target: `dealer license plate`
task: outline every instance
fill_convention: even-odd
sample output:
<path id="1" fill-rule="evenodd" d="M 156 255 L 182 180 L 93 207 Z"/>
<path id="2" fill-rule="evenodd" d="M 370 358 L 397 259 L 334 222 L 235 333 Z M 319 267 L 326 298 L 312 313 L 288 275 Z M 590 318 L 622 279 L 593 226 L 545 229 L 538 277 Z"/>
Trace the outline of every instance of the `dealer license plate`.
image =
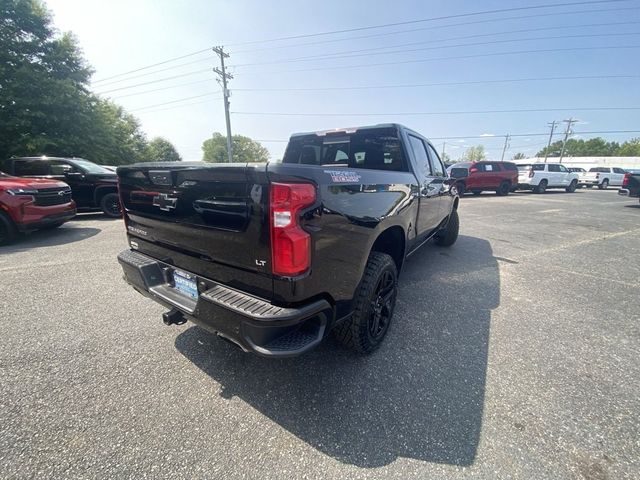
<path id="1" fill-rule="evenodd" d="M 192 275 L 178 270 L 174 270 L 173 275 L 174 282 L 175 288 L 184 294 L 192 298 L 197 299 L 198 295 L 197 285 L 195 277 Z"/>

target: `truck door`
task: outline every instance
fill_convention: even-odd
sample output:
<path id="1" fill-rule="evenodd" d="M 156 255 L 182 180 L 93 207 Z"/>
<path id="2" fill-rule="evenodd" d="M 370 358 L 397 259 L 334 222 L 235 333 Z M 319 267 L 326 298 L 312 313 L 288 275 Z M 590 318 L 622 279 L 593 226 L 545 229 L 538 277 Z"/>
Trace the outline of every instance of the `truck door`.
<path id="1" fill-rule="evenodd" d="M 50 178 L 65 182 L 72 188 L 72 195 L 79 207 L 90 207 L 93 203 L 93 193 L 92 182 L 87 180 L 85 172 L 78 167 L 69 162 L 62 160 L 50 160 Z"/>
<path id="2" fill-rule="evenodd" d="M 435 175 L 432 171 L 426 146 L 422 139 L 408 133 L 409 142 L 415 158 L 415 172 L 419 186 L 419 205 L 416 231 L 418 236 L 428 233 L 437 227 L 441 220 L 441 209 L 443 182 L 443 177 Z"/>

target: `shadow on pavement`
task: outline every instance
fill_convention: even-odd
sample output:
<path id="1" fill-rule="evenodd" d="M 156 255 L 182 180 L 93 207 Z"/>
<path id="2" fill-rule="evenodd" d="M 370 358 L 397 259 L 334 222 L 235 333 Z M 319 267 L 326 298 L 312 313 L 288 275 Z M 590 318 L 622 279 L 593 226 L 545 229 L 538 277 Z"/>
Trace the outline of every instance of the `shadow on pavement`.
<path id="1" fill-rule="evenodd" d="M 26 234 L 18 235 L 14 243 L 8 246 L 0 247 L 0 253 L 10 253 L 28 250 L 35 248 L 46 247 L 67 244 L 83 240 L 92 237 L 101 232 L 102 229 L 86 227 L 72 227 L 62 226 L 57 228 L 41 230 Z"/>
<path id="2" fill-rule="evenodd" d="M 199 327 L 191 327 L 176 338 L 175 345 L 180 352 L 220 385 L 222 398 L 238 397 L 282 427 L 320 451 L 342 462 L 363 467 L 379 467 L 390 463 L 400 456 L 426 461 L 465 466 L 474 462 L 479 441 L 483 411 L 491 310 L 499 306 L 500 284 L 498 264 L 487 241 L 462 235 L 450 250 L 426 245 L 408 260 L 400 279 L 400 291 L 393 323 L 382 347 L 371 356 L 359 356 L 345 349 L 331 337 L 316 350 L 298 358 L 274 360 L 246 354 Z"/>
<path id="3" fill-rule="evenodd" d="M 81 212 L 76 215 L 71 221 L 72 222 L 95 221 L 104 221 L 109 222 L 122 220 L 122 218 L 112 218 L 107 216 L 101 212 Z"/>

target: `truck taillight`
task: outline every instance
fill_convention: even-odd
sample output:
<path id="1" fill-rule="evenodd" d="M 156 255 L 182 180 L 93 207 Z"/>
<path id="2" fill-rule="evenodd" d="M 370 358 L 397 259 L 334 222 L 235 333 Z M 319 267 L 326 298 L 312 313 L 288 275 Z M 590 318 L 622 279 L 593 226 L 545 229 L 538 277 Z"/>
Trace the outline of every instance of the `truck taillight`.
<path id="1" fill-rule="evenodd" d="M 529 169 L 529 175 L 528 173 L 529 178 L 535 177 L 534 176 L 534 171 L 533 169 Z"/>
<path id="2" fill-rule="evenodd" d="M 632 174 L 628 172 L 624 174 L 624 176 L 622 186 L 623 187 L 628 187 L 630 182 L 631 175 Z"/>
<path id="3" fill-rule="evenodd" d="M 599 177 L 599 173 L 596 173 L 596 179 L 599 179 L 600 175 Z"/>
<path id="4" fill-rule="evenodd" d="M 298 212 L 303 208 L 312 205 L 316 199 L 315 185 L 304 183 L 294 184 L 272 183 L 270 193 L 270 207 L 272 266 L 273 273 L 277 275 L 288 276 L 300 275 L 309 269 L 310 265 L 311 249 L 310 235 L 299 226 Z"/>

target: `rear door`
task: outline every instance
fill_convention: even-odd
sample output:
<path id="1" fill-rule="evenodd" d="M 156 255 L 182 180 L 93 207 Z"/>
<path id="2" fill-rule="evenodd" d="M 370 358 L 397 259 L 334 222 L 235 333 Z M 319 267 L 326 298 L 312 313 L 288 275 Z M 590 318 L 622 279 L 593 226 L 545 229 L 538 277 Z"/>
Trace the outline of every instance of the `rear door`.
<path id="1" fill-rule="evenodd" d="M 476 175 L 478 176 L 477 184 L 479 189 L 489 189 L 496 188 L 496 178 L 497 174 L 495 166 L 491 163 L 488 162 L 484 163 L 485 162 L 476 164 L 479 171 Z"/>
<path id="2" fill-rule="evenodd" d="M 559 186 L 563 185 L 563 176 L 560 169 L 560 166 L 556 164 L 548 164 L 547 166 L 549 174 L 548 175 L 548 186 Z"/>
<path id="3" fill-rule="evenodd" d="M 417 167 L 416 176 L 420 185 L 419 194 L 419 210 L 417 222 L 417 234 L 420 235 L 428 233 L 437 227 L 441 220 L 441 196 L 443 184 L 443 178 L 436 175 L 432 172 L 431 166 L 425 143 L 422 139 L 412 134 L 408 134 L 409 142 L 415 158 L 415 163 Z"/>

